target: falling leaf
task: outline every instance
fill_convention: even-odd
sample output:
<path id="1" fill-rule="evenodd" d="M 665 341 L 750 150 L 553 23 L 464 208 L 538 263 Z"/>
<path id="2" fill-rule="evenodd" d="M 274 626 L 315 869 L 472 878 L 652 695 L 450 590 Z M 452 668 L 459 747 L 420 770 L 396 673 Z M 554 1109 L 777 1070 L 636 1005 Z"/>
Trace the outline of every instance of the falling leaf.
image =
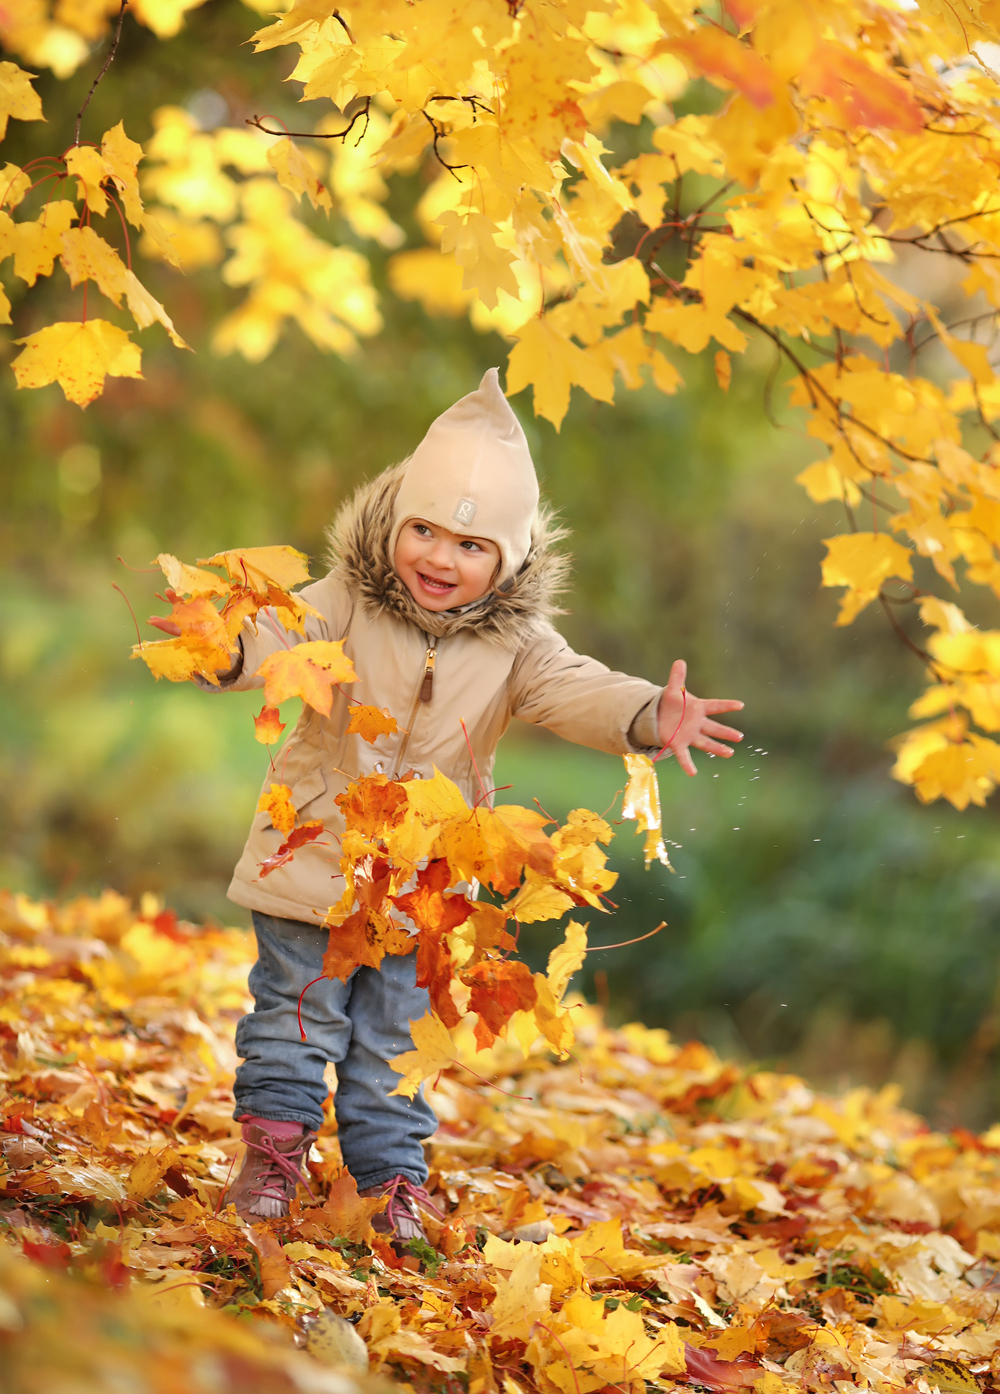
<path id="1" fill-rule="evenodd" d="M 422 1080 L 430 1077 L 447 1066 L 454 1058 L 454 1047 L 448 1029 L 429 1012 L 418 1020 L 410 1022 L 414 1049 L 394 1057 L 388 1062 L 391 1068 L 404 1077 L 390 1094 L 413 1098 Z"/>
<path id="2" fill-rule="evenodd" d="M 397 734 L 399 729 L 394 717 L 386 710 L 360 704 L 352 706 L 346 734 L 358 734 L 366 741 L 373 744 L 383 735 Z"/>
<path id="3" fill-rule="evenodd" d="M 288 863 L 299 848 L 318 839 L 326 831 L 322 820 L 310 820 L 293 828 L 274 854 L 270 855 L 261 862 L 258 869 L 258 874 L 261 879 Z"/>
<path id="4" fill-rule="evenodd" d="M 270 745 L 276 743 L 285 728 L 285 723 L 280 722 L 280 713 L 278 708 L 265 705 L 254 719 L 255 731 L 255 737 L 261 744 Z"/>
<path id="5" fill-rule="evenodd" d="M 725 350 L 720 349 L 716 353 L 714 359 L 714 369 L 719 386 L 723 392 L 727 392 L 732 378 L 732 362 Z"/>
<path id="6" fill-rule="evenodd" d="M 637 834 L 645 834 L 644 855 L 647 870 L 654 858 L 673 871 L 662 836 L 662 818 L 655 766 L 647 755 L 626 753 L 623 758 L 628 776 L 628 781 L 623 798 L 622 818 L 637 820 Z"/>
<path id="7" fill-rule="evenodd" d="M 299 697 L 323 715 L 328 717 L 332 703 L 332 688 L 335 684 L 354 682 L 357 677 L 353 665 L 343 652 L 344 640 L 332 641 L 319 640 L 299 644 L 288 650 L 280 650 L 269 655 L 256 672 L 265 679 L 265 704 L 276 708 L 291 697 Z"/>
<path id="8" fill-rule="evenodd" d="M 287 835 L 294 827 L 297 817 L 297 813 L 292 800 L 292 790 L 285 785 L 271 783 L 268 792 L 261 794 L 256 811 L 266 813 L 270 819 L 273 827 Z"/>

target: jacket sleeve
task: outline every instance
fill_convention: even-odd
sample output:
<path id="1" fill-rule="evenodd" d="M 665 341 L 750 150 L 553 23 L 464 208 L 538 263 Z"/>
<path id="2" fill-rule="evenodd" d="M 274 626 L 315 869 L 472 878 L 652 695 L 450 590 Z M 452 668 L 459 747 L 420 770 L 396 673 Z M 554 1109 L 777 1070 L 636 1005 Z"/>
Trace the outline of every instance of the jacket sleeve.
<path id="1" fill-rule="evenodd" d="M 215 686 L 202 677 L 194 678 L 198 685 L 208 692 L 241 691 L 263 687 L 263 680 L 257 673 L 267 656 L 280 648 L 314 640 L 335 640 L 345 636 L 350 613 L 350 602 L 343 588 L 329 576 L 307 586 L 296 593 L 319 612 L 319 616 L 306 616 L 304 635 L 288 629 L 277 620 L 273 607 L 261 610 L 254 620 L 246 619 L 238 636 L 238 642 L 242 655 L 242 665 L 237 654 L 234 677 L 228 678 L 220 675 L 219 687 Z"/>
<path id="2" fill-rule="evenodd" d="M 658 751 L 656 712 L 662 689 L 645 680 L 613 671 L 597 660 L 577 654 L 551 626 L 547 626 L 519 652 L 511 674 L 511 715 L 544 726 L 569 741 L 615 754 L 636 753 L 654 754 Z"/>

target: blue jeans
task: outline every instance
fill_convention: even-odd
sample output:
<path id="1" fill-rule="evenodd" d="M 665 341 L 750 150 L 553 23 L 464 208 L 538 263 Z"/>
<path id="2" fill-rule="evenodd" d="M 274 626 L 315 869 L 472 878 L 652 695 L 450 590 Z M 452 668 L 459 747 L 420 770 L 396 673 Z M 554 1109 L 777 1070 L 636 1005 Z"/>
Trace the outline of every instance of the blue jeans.
<path id="1" fill-rule="evenodd" d="M 400 1077 L 386 1065 L 389 1058 L 414 1047 L 407 1025 L 429 1009 L 428 993 L 415 986 L 415 954 L 385 957 L 380 971 L 359 966 L 345 983 L 324 978 L 310 986 L 302 1002 L 302 1020 L 308 1040 L 301 1042 L 296 1013 L 299 996 L 306 984 L 321 974 L 328 933 L 311 924 L 252 912 L 259 957 L 248 977 L 256 1008 L 236 1026 L 236 1048 L 243 1061 L 236 1073 L 234 1117 L 249 1115 L 275 1120 L 298 1121 L 315 1130 L 324 1122 L 323 1105 L 329 1091 L 323 1075 L 328 1061 L 337 1065 L 335 1108 L 343 1160 L 360 1190 L 400 1175 L 422 1185 L 429 1175 L 420 1141 L 436 1131 L 436 1118 L 420 1092 L 413 1100 L 388 1094 Z"/>

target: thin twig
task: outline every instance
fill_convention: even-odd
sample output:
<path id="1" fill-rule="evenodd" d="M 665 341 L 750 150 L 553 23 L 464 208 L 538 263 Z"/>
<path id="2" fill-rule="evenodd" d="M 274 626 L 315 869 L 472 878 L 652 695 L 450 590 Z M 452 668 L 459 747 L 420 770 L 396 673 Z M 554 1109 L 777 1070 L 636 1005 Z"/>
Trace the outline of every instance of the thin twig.
<path id="1" fill-rule="evenodd" d="M 936 662 L 931 655 L 912 641 L 900 624 L 887 603 L 887 598 L 880 590 L 878 598 L 882 608 L 897 636 L 903 643 L 910 650 L 926 664 L 937 681 L 943 681 Z"/>
<path id="2" fill-rule="evenodd" d="M 252 118 L 247 118 L 245 123 L 261 130 L 266 135 L 278 137 L 320 139 L 329 139 L 334 140 L 345 139 L 362 116 L 365 120 L 365 129 L 359 139 L 363 139 L 370 120 L 370 110 L 371 98 L 369 97 L 342 131 L 331 133 L 306 132 L 283 130 L 270 130 L 261 123 L 265 118 L 260 118 L 256 115 Z"/>
<path id="3" fill-rule="evenodd" d="M 356 44 L 354 37 L 348 25 L 341 15 L 339 11 L 335 9 L 332 16 L 342 27 L 352 45 Z"/>
<path id="4" fill-rule="evenodd" d="M 439 127 L 435 120 L 423 109 L 421 113 L 425 118 L 434 132 L 433 139 L 433 149 L 435 157 L 442 166 L 449 171 L 458 182 L 462 182 L 457 174 L 457 170 L 471 167 L 467 164 L 452 165 L 447 162 L 440 153 L 438 146 L 438 141 L 449 133 Z"/>
<path id="5" fill-rule="evenodd" d="M 115 56 L 121 34 L 125 12 L 128 5 L 128 0 L 121 0 L 116 30 L 106 60 L 100 71 L 95 78 L 85 100 L 76 117 L 76 124 L 74 146 L 78 147 L 80 143 L 80 134 L 82 118 L 97 87 L 109 68 Z"/>

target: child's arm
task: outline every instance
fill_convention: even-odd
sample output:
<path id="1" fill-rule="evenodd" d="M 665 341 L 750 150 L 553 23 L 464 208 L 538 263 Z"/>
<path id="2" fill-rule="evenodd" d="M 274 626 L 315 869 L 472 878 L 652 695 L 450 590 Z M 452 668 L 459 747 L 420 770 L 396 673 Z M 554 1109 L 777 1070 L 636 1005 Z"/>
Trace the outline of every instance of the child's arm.
<path id="1" fill-rule="evenodd" d="M 688 774 L 695 773 L 689 747 L 727 756 L 734 752 L 722 740 L 742 740 L 741 733 L 711 719 L 720 712 L 742 709 L 741 701 L 700 699 L 685 692 L 686 665 L 681 661 L 674 663 L 667 688 L 661 688 L 645 680 L 612 671 L 596 660 L 575 653 L 555 630 L 547 626 L 517 657 L 511 679 L 511 715 L 544 726 L 570 741 L 616 754 L 639 752 L 653 756 L 669 745 Z"/>
<path id="2" fill-rule="evenodd" d="M 318 611 L 320 616 L 306 616 L 303 635 L 289 629 L 279 621 L 273 608 L 262 609 L 254 620 L 245 620 L 236 640 L 232 663 L 227 669 L 217 670 L 218 688 L 199 676 L 194 679 L 206 691 L 240 691 L 263 687 L 263 679 L 256 674 L 269 653 L 307 641 L 336 639 L 343 636 L 349 607 L 345 608 L 343 589 L 328 576 L 303 588 L 298 594 Z"/>

